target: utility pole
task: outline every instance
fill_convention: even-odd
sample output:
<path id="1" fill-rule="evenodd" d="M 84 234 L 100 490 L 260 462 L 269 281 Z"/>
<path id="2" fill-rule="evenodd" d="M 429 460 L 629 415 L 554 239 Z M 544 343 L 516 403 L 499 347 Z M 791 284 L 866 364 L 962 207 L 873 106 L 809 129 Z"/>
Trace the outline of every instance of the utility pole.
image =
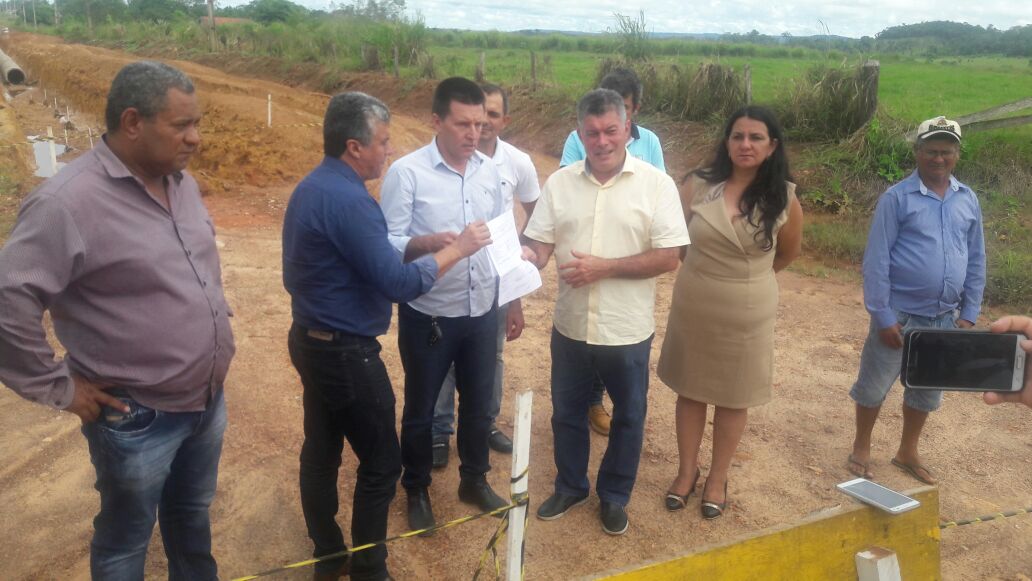
<path id="1" fill-rule="evenodd" d="M 32 5 L 33 19 L 34 29 L 38 29 L 38 25 L 36 15 L 36 1 L 32 0 Z"/>

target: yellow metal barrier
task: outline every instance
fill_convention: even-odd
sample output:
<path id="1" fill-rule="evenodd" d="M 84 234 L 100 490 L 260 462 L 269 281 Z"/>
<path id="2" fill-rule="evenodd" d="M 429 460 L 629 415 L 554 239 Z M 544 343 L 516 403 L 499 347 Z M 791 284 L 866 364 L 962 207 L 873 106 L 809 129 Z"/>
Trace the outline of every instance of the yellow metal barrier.
<path id="1" fill-rule="evenodd" d="M 939 497 L 937 487 L 923 487 L 905 492 L 921 502 L 920 508 L 895 516 L 844 498 L 844 508 L 811 516 L 798 523 L 769 528 L 726 543 L 704 547 L 667 560 L 657 560 L 594 576 L 601 579 L 627 581 L 720 580 L 727 581 L 765 580 L 818 581 L 855 580 L 857 576 L 854 554 L 873 546 L 881 546 L 896 553 L 903 579 L 937 581 L 941 580 L 940 559 Z"/>

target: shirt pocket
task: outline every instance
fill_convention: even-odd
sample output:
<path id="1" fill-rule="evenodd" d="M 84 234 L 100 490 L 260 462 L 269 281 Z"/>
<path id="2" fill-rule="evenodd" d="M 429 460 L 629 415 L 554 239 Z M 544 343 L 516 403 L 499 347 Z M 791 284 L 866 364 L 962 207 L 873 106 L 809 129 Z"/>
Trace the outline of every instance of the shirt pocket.
<path id="1" fill-rule="evenodd" d="M 967 246 L 968 234 L 975 223 L 975 217 L 966 209 L 955 208 L 950 213 L 949 221 L 950 231 L 949 235 L 954 241 L 957 248 L 966 252 Z"/>

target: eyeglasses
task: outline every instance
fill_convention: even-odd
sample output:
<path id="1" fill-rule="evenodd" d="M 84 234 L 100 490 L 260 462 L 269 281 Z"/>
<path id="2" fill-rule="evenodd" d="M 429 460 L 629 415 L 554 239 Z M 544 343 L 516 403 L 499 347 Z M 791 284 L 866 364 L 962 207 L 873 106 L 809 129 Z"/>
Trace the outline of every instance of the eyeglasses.
<path id="1" fill-rule="evenodd" d="M 427 342 L 429 346 L 433 346 L 439 342 L 443 337 L 443 333 L 439 326 L 437 321 L 437 317 L 431 317 L 431 326 L 430 331 Z"/>

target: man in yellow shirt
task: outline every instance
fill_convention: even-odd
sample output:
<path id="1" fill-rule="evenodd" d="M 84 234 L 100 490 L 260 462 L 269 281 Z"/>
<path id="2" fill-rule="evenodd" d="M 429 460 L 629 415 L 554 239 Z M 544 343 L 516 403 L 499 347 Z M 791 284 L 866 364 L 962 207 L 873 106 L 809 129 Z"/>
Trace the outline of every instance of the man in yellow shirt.
<path id="1" fill-rule="evenodd" d="M 611 535 L 622 535 L 629 525 L 625 510 L 634 484 L 641 450 L 646 411 L 650 348 L 654 333 L 655 276 L 677 269 L 680 248 L 690 243 L 678 194 L 672 179 L 663 172 L 627 154 L 626 144 L 631 125 L 621 95 L 606 88 L 588 92 L 578 103 L 578 133 L 585 146 L 586 159 L 560 169 L 549 178 L 524 234 L 540 269 L 554 253 L 560 277 L 551 343 L 554 452 L 557 471 L 554 494 L 537 509 L 541 520 L 553 520 L 587 499 L 589 488 L 587 469 L 590 441 L 587 415 L 595 374 L 609 387 L 613 406 L 612 429 L 596 483 L 603 529 Z"/>

